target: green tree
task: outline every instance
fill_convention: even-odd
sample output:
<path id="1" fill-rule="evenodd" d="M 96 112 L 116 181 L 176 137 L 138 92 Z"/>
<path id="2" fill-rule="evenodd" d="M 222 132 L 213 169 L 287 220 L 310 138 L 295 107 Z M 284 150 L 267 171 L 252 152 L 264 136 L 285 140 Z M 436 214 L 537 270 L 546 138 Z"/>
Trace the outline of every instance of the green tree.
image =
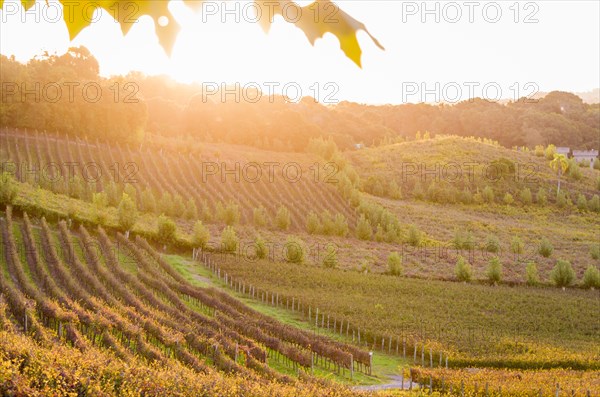
<path id="1" fill-rule="evenodd" d="M 176 225 L 174 221 L 168 217 L 162 214 L 158 218 L 158 222 L 157 237 L 158 241 L 164 244 L 170 244 L 175 241 L 176 233 Z"/>
<path id="2" fill-rule="evenodd" d="M 550 257 L 552 255 L 553 251 L 553 246 L 549 240 L 545 237 L 541 240 L 541 241 L 540 245 L 538 249 L 538 253 L 542 256 L 546 258 Z"/>
<path id="3" fill-rule="evenodd" d="M 369 220 L 363 215 L 365 214 L 361 214 L 357 222 L 356 229 L 356 235 L 359 239 L 364 240 L 371 240 L 373 231 Z"/>
<path id="4" fill-rule="evenodd" d="M 287 207 L 283 205 L 281 205 L 278 209 L 275 220 L 275 223 L 278 229 L 283 230 L 287 230 L 290 226 L 291 222 L 291 218 L 290 213 Z"/>
<path id="5" fill-rule="evenodd" d="M 551 169 L 557 173 L 557 196 L 560 192 L 561 175 L 567 170 L 569 163 L 565 156 L 561 154 L 554 154 L 552 160 L 550 164 Z"/>
<path id="6" fill-rule="evenodd" d="M 587 268 L 583 276 L 583 285 L 588 288 L 600 288 L 600 270 L 595 266 L 591 265 L 587 267 Z"/>
<path id="7" fill-rule="evenodd" d="M 337 236 L 344 237 L 348 235 L 349 229 L 347 221 L 344 215 L 340 213 L 335 214 L 334 223 L 335 233 Z"/>
<path id="8" fill-rule="evenodd" d="M 318 216 L 315 212 L 311 211 L 308 216 L 307 219 L 306 228 L 308 233 L 312 235 L 313 234 L 317 234 L 321 228 L 321 226 L 320 221 Z"/>
<path id="9" fill-rule="evenodd" d="M 129 235 L 129 231 L 133 228 L 137 220 L 138 215 L 136 206 L 133 200 L 124 192 L 118 207 L 118 223 L 122 230 L 126 231 L 126 237 L 130 236 Z"/>
<path id="10" fill-rule="evenodd" d="M 407 242 L 411 245 L 415 247 L 416 247 L 420 246 L 422 238 L 422 234 L 421 232 L 416 226 L 411 224 L 408 229 L 408 235 Z"/>
<path id="11" fill-rule="evenodd" d="M 94 214 L 95 219 L 98 224 L 103 224 L 106 220 L 106 214 L 105 210 L 108 205 L 108 198 L 106 192 L 100 192 L 98 193 L 93 193 L 92 197 L 92 201 L 94 210 Z"/>
<path id="12" fill-rule="evenodd" d="M 596 260 L 600 259 L 600 246 L 599 244 L 595 244 L 590 247 L 590 254 L 592 258 Z"/>
<path id="13" fill-rule="evenodd" d="M 240 220 L 241 215 L 239 205 L 233 201 L 229 201 L 226 206 L 224 210 L 224 214 L 223 219 L 226 225 L 231 226 L 236 225 Z"/>
<path id="14" fill-rule="evenodd" d="M 522 240 L 518 236 L 514 236 L 511 241 L 511 252 L 518 255 L 523 254 L 524 250 L 524 244 Z"/>
<path id="15" fill-rule="evenodd" d="M 287 262 L 300 264 L 304 262 L 305 258 L 305 245 L 303 241 L 299 238 L 295 236 L 288 236 L 285 244 L 284 251 L 284 258 Z"/>
<path id="16" fill-rule="evenodd" d="M 265 259 L 268 255 L 268 248 L 265 241 L 260 234 L 256 236 L 255 243 L 256 257 L 260 259 Z"/>
<path id="17" fill-rule="evenodd" d="M 547 201 L 547 197 L 545 189 L 542 187 L 540 187 L 537 192 L 536 195 L 536 201 L 539 205 L 544 206 L 546 205 Z"/>
<path id="18" fill-rule="evenodd" d="M 173 215 L 175 212 L 173 208 L 173 198 L 171 194 L 167 191 L 164 191 L 159 201 L 158 206 L 158 211 L 161 213 L 168 215 Z"/>
<path id="19" fill-rule="evenodd" d="M 193 198 L 189 198 L 186 205 L 183 215 L 184 215 L 185 219 L 192 220 L 197 219 L 198 217 L 198 211 L 195 200 Z"/>
<path id="20" fill-rule="evenodd" d="M 590 211 L 599 212 L 600 212 L 600 197 L 596 194 L 589 200 L 588 204 L 588 208 Z M 599 162 L 600 164 L 600 161 L 598 161 Z"/>
<path id="21" fill-rule="evenodd" d="M 153 192 L 149 188 L 145 188 L 147 189 L 144 189 L 141 195 L 141 199 L 142 209 L 146 212 L 156 212 L 157 205 L 156 202 Z"/>
<path id="22" fill-rule="evenodd" d="M 253 222 L 255 226 L 261 228 L 266 226 L 268 221 L 268 217 L 267 215 L 266 210 L 262 205 L 257 208 L 253 208 Z"/>
<path id="23" fill-rule="evenodd" d="M 551 272 L 550 277 L 554 284 L 558 287 L 565 287 L 570 285 L 574 282 L 575 278 L 575 273 L 569 261 L 563 260 L 558 260 L 555 266 Z"/>
<path id="24" fill-rule="evenodd" d="M 498 238 L 494 235 L 489 235 L 487 238 L 485 246 L 486 251 L 494 253 L 498 253 L 500 250 L 500 242 Z"/>
<path id="25" fill-rule="evenodd" d="M 529 262 L 526 267 L 526 281 L 527 285 L 534 286 L 539 284 L 540 280 L 538 270 L 536 264 L 533 262 Z"/>
<path id="26" fill-rule="evenodd" d="M 577 208 L 581 211 L 585 211 L 588 209 L 588 205 L 586 197 L 582 194 L 580 194 L 578 195 L 577 204 Z"/>
<path id="27" fill-rule="evenodd" d="M 532 194 L 530 189 L 529 188 L 525 188 L 521 190 L 519 198 L 521 202 L 525 205 L 530 205 L 532 202 Z"/>
<path id="28" fill-rule="evenodd" d="M 388 269 L 389 274 L 396 276 L 398 276 L 402 275 L 403 271 L 402 262 L 402 258 L 397 252 L 394 252 L 390 253 L 387 259 Z"/>
<path id="29" fill-rule="evenodd" d="M 226 226 L 223 230 L 221 234 L 221 244 L 224 251 L 231 253 L 236 251 L 238 246 L 239 242 L 236 232 L 232 226 Z"/>
<path id="30" fill-rule="evenodd" d="M 203 250 L 205 249 L 210 239 L 210 232 L 206 226 L 202 223 L 203 222 L 199 220 L 195 222 L 193 227 L 192 240 L 192 244 L 196 247 Z"/>
<path id="31" fill-rule="evenodd" d="M 511 205 L 514 201 L 514 200 L 513 196 L 510 193 L 506 192 L 503 198 L 503 202 L 507 205 Z"/>
<path id="32" fill-rule="evenodd" d="M 469 282 L 472 278 L 472 270 L 470 264 L 466 261 L 464 257 L 459 255 L 456 262 L 455 271 L 455 275 L 458 281 Z"/>
<path id="33" fill-rule="evenodd" d="M 493 203 L 495 197 L 494 192 L 492 188 L 488 186 L 485 186 L 482 192 L 482 198 L 484 202 L 489 203 Z"/>
<path id="34" fill-rule="evenodd" d="M 499 258 L 495 256 L 490 259 L 486 272 L 486 276 L 491 283 L 499 283 L 502 278 L 502 265 Z"/>

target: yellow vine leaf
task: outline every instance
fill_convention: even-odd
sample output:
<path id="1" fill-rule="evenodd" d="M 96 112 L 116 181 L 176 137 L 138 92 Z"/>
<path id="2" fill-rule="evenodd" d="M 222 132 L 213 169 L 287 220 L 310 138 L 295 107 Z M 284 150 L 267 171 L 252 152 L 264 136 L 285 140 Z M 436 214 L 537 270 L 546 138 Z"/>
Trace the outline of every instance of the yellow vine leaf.
<path id="1" fill-rule="evenodd" d="M 359 30 L 365 31 L 379 48 L 384 49 L 377 39 L 370 34 L 365 25 L 342 10 L 332 0 L 316 0 L 312 3 L 303 7 L 291 0 L 254 0 L 260 13 L 259 20 L 264 30 L 268 31 L 275 15 L 281 15 L 288 23 L 292 23 L 303 31 L 312 45 L 326 33 L 331 33 L 337 37 L 340 43 L 340 47 L 347 57 L 360 67 L 362 51 L 358 42 L 356 35 Z M 168 9 L 168 0 L 59 0 L 63 7 L 63 18 L 68 30 L 71 41 L 85 28 L 91 24 L 95 10 L 100 8 L 109 13 L 119 24 L 125 36 L 141 16 L 149 16 L 154 20 L 156 32 L 159 42 L 166 52 L 170 55 L 180 27 Z M 197 11 L 201 6 L 203 0 L 183 0 L 187 7 Z M 26 11 L 35 4 L 35 0 L 21 0 L 22 5 Z M 0 0 L 1 9 L 5 0 Z"/>

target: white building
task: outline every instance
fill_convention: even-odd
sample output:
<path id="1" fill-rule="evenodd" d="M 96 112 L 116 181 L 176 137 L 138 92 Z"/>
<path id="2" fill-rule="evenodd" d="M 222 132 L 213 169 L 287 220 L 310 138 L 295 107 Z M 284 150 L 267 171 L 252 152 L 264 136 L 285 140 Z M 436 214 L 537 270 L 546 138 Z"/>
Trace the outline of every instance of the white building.
<path id="1" fill-rule="evenodd" d="M 598 150 L 573 150 L 573 157 L 578 163 L 580 162 L 587 161 L 590 163 L 590 167 L 593 167 L 595 161 L 598 161 L 598 154 L 599 154 Z"/>

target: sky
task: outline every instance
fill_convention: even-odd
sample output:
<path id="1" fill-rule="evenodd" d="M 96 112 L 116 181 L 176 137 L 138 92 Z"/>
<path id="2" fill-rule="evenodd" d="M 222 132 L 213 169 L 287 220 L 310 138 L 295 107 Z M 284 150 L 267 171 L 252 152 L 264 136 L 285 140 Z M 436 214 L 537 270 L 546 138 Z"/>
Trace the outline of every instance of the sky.
<path id="1" fill-rule="evenodd" d="M 345 57 L 335 36 L 327 34 L 312 46 L 301 30 L 277 17 L 269 32 L 265 33 L 256 21 L 250 1 L 208 1 L 197 13 L 186 7 L 181 1 L 171 0 L 168 8 L 182 27 L 170 58 L 158 43 L 153 20 L 146 16 L 141 18 L 125 37 L 109 12 L 96 11 L 91 26 L 85 28 L 71 43 L 56 0 L 50 0 L 51 7 L 38 0 L 33 10 L 25 13 L 16 0 L 6 0 L 0 15 L 0 53 L 24 62 L 43 51 L 62 54 L 71 46 L 87 46 L 99 61 L 101 74 L 105 76 L 138 71 L 148 74 L 166 74 L 180 82 L 199 82 L 212 87 L 238 84 L 243 96 L 246 87 L 257 87 L 294 97 L 310 95 L 327 104 L 345 100 L 374 104 L 420 102 L 455 102 L 475 97 L 490 99 L 511 99 L 554 90 L 585 92 L 600 86 L 600 1 L 411 1 L 345 0 L 334 3 L 341 9 L 362 22 L 386 49 L 380 50 L 363 31 L 357 34 L 362 50 L 362 69 Z M 298 1 L 303 6 L 310 2 Z"/>

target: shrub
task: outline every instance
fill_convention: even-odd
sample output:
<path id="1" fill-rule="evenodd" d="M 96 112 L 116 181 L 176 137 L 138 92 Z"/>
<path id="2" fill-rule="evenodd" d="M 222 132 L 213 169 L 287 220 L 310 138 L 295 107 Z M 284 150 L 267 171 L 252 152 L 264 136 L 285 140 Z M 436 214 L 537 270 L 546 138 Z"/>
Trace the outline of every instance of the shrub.
<path id="1" fill-rule="evenodd" d="M 388 193 L 389 197 L 395 200 L 403 199 L 402 198 L 402 194 L 401 189 L 396 181 L 397 180 L 392 180 L 389 185 L 388 188 Z"/>
<path id="2" fill-rule="evenodd" d="M 544 155 L 544 149 L 543 145 L 536 145 L 534 151 L 535 156 L 539 157 L 543 157 Z"/>
<path id="3" fill-rule="evenodd" d="M 453 240 L 453 244 L 456 249 L 470 249 L 474 248 L 475 244 L 473 234 L 469 231 L 465 231 L 461 229 L 456 229 L 455 234 Z"/>
<path id="4" fill-rule="evenodd" d="M 259 235 L 256 238 L 255 243 L 256 257 L 260 259 L 263 259 L 267 257 L 268 253 L 268 248 L 266 245 L 266 243 L 263 238 Z"/>
<path id="5" fill-rule="evenodd" d="M 583 278 L 583 285 L 588 288 L 600 288 L 600 272 L 598 268 L 590 264 L 584 273 Z"/>
<path id="6" fill-rule="evenodd" d="M 118 207 L 118 222 L 120 227 L 127 232 L 132 229 L 137 220 L 137 211 L 136 206 L 132 199 L 124 192 Z"/>
<path id="7" fill-rule="evenodd" d="M 266 211 L 266 210 L 262 205 L 257 208 L 253 208 L 253 222 L 255 226 L 260 227 L 264 227 L 267 225 L 268 219 Z"/>
<path id="8" fill-rule="evenodd" d="M 578 196 L 577 203 L 577 207 L 580 211 L 584 211 L 588 209 L 588 206 L 586 198 L 583 194 L 579 194 Z"/>
<path id="9" fill-rule="evenodd" d="M 308 233 L 311 234 L 317 234 L 321 228 L 321 224 L 318 216 L 315 212 L 311 211 L 308 216 L 307 219 L 306 228 Z"/>
<path id="10" fill-rule="evenodd" d="M 356 235 L 359 239 L 364 240 L 370 240 L 372 237 L 372 232 L 373 234 L 372 228 L 370 223 L 363 214 L 361 214 L 357 222 L 356 231 Z"/>
<path id="11" fill-rule="evenodd" d="M 545 156 L 547 160 L 553 160 L 556 153 L 556 149 L 555 145 L 551 144 L 549 144 L 545 150 Z"/>
<path id="12" fill-rule="evenodd" d="M 134 186 L 130 183 L 125 183 L 125 185 L 123 191 L 125 193 L 133 200 L 137 207 L 137 192 Z M 80 191 L 76 194 L 77 197 L 81 197 Z M 82 187 L 80 186 L 79 186 L 75 189 L 79 189 Z M 79 178 L 75 181 L 79 182 Z"/>
<path id="13" fill-rule="evenodd" d="M 232 226 L 226 226 L 223 230 L 221 234 L 221 241 L 222 247 L 225 252 L 235 252 L 237 249 L 239 241 L 236 232 Z"/>
<path id="14" fill-rule="evenodd" d="M 203 199 L 201 206 L 201 219 L 205 222 L 212 222 L 214 218 L 213 213 L 207 201 Z"/>
<path id="15" fill-rule="evenodd" d="M 482 192 L 482 198 L 484 202 L 489 203 L 493 203 L 494 201 L 494 193 L 491 187 L 487 186 L 485 186 Z"/>
<path id="16" fill-rule="evenodd" d="M 485 246 L 486 251 L 494 253 L 498 253 L 500 250 L 500 242 L 498 238 L 494 235 L 489 235 L 487 238 Z"/>
<path id="17" fill-rule="evenodd" d="M 410 245 L 415 246 L 415 247 L 420 246 L 422 238 L 422 234 L 420 230 L 415 226 L 414 225 L 410 225 L 408 229 L 408 236 L 407 240 Z"/>
<path id="18" fill-rule="evenodd" d="M 385 235 L 383 227 L 382 228 L 381 224 L 378 224 L 376 228 L 376 232 L 374 237 L 376 242 L 383 242 L 385 239 Z"/>
<path id="19" fill-rule="evenodd" d="M 185 210 L 186 210 L 184 201 L 182 197 L 178 194 L 175 194 L 173 198 L 172 209 L 172 215 L 175 217 L 183 217 L 185 214 Z"/>
<path id="20" fill-rule="evenodd" d="M 600 259 L 600 245 L 596 244 L 595 244 L 590 247 L 590 254 L 592 258 L 596 260 Z"/>
<path id="21" fill-rule="evenodd" d="M 511 252 L 515 254 L 522 254 L 524 251 L 524 244 L 522 240 L 517 236 L 514 236 L 511 241 Z"/>
<path id="22" fill-rule="evenodd" d="M 194 199 L 190 198 L 189 198 L 185 209 L 183 214 L 186 219 L 190 220 L 197 219 L 198 217 L 198 210 Z"/>
<path id="23" fill-rule="evenodd" d="M 99 224 L 103 224 L 106 220 L 106 214 L 105 210 L 108 204 L 108 198 L 105 192 L 100 192 L 98 193 L 93 193 L 92 198 L 93 208 L 95 221 Z"/>
<path id="24" fill-rule="evenodd" d="M 523 204 L 528 205 L 532 203 L 532 194 L 530 189 L 529 188 L 525 188 L 521 190 L 519 197 L 520 200 Z"/>
<path id="25" fill-rule="evenodd" d="M 553 246 L 550 241 L 546 238 L 544 237 L 542 240 L 538 249 L 539 254 L 544 257 L 546 258 L 550 257 L 553 252 Z"/>
<path id="26" fill-rule="evenodd" d="M 402 264 L 402 258 L 397 252 L 393 252 L 389 254 L 387 261 L 389 274 L 396 276 L 398 276 L 402 275 L 403 271 Z"/>
<path id="27" fill-rule="evenodd" d="M 531 286 L 538 285 L 540 281 L 539 276 L 538 270 L 536 264 L 533 262 L 529 262 L 526 267 L 526 283 Z"/>
<path id="28" fill-rule="evenodd" d="M 175 241 L 176 230 L 176 226 L 175 222 L 163 214 L 158 217 L 158 225 L 157 238 L 161 243 L 165 244 L 169 244 Z"/>
<path id="29" fill-rule="evenodd" d="M 569 160 L 569 164 L 567 170 L 567 176 L 577 181 L 581 180 L 583 178 L 583 174 L 580 167 L 574 159 L 570 159 L 572 160 Z"/>
<path id="30" fill-rule="evenodd" d="M 120 200 L 121 194 L 120 196 L 119 188 L 115 182 L 111 180 L 105 188 L 105 191 L 107 195 L 109 201 L 109 205 L 114 207 L 118 206 Z"/>
<path id="31" fill-rule="evenodd" d="M 322 222 L 321 223 L 321 229 L 323 234 L 328 235 L 333 235 L 335 232 L 335 223 L 333 218 L 328 210 L 324 210 L 321 215 Z"/>
<path id="32" fill-rule="evenodd" d="M 389 243 L 394 243 L 398 242 L 399 238 L 398 233 L 398 229 L 393 225 L 389 225 L 385 234 L 385 241 Z"/>
<path id="33" fill-rule="evenodd" d="M 459 200 L 464 204 L 471 204 L 473 201 L 473 196 L 470 190 L 471 189 L 466 188 L 460 193 L 460 197 Z"/>
<path id="34" fill-rule="evenodd" d="M 289 210 L 283 205 L 281 205 L 278 209 L 275 219 L 275 223 L 277 228 L 281 230 L 286 230 L 289 228 L 291 221 Z"/>
<path id="35" fill-rule="evenodd" d="M 337 251 L 336 247 L 332 244 L 329 244 L 323 260 L 323 266 L 327 268 L 336 268 L 338 263 L 337 258 Z"/>
<path id="36" fill-rule="evenodd" d="M 457 262 L 455 268 L 455 275 L 457 280 L 467 282 L 471 281 L 472 275 L 472 270 L 470 265 L 462 256 L 458 256 Z"/>
<path id="37" fill-rule="evenodd" d="M 205 249 L 209 241 L 210 237 L 210 233 L 208 229 L 202 222 L 199 220 L 193 225 L 192 244 L 196 247 L 201 249 Z"/>
<path id="38" fill-rule="evenodd" d="M 335 215 L 334 222 L 334 233 L 338 236 L 344 237 L 348 234 L 349 230 L 348 224 L 346 219 L 344 215 L 339 213 Z"/>
<path id="39" fill-rule="evenodd" d="M 156 212 L 157 205 L 156 202 L 154 195 L 150 189 L 148 188 L 147 188 L 142 192 L 141 197 L 141 202 L 143 211 L 148 212 L 152 212 L 152 213 Z"/>
<path id="40" fill-rule="evenodd" d="M 158 211 L 163 214 L 170 215 L 174 213 L 172 204 L 173 203 L 173 199 L 171 195 L 168 191 L 164 191 L 158 203 Z"/>
<path id="41" fill-rule="evenodd" d="M 502 275 L 502 266 L 498 257 L 496 256 L 491 258 L 486 272 L 486 276 L 491 283 L 497 283 L 501 281 Z"/>
<path id="42" fill-rule="evenodd" d="M 507 205 L 513 204 L 514 200 L 513 196 L 509 193 L 508 192 L 504 195 L 503 200 L 503 202 Z"/>
<path id="43" fill-rule="evenodd" d="M 545 190 L 543 189 L 545 188 L 540 187 L 537 192 L 536 195 L 536 201 L 538 204 L 543 206 L 547 204 L 547 195 Z"/>
<path id="44" fill-rule="evenodd" d="M 600 198 L 598 195 L 594 195 L 588 202 L 588 208 L 590 211 L 599 212 L 600 212 Z"/>
<path id="45" fill-rule="evenodd" d="M 223 216 L 223 221 L 226 225 L 231 226 L 236 225 L 239 221 L 241 216 L 239 206 L 234 201 L 229 201 L 224 209 Z"/>
<path id="46" fill-rule="evenodd" d="M 304 242 L 300 239 L 294 236 L 289 236 L 285 244 L 284 254 L 286 262 L 295 263 L 304 263 L 305 253 Z"/>
<path id="47" fill-rule="evenodd" d="M 575 278 L 575 274 L 573 269 L 569 261 L 563 260 L 558 260 L 557 263 L 551 272 L 550 277 L 554 284 L 558 287 L 565 287 L 570 285 L 574 282 Z"/>

